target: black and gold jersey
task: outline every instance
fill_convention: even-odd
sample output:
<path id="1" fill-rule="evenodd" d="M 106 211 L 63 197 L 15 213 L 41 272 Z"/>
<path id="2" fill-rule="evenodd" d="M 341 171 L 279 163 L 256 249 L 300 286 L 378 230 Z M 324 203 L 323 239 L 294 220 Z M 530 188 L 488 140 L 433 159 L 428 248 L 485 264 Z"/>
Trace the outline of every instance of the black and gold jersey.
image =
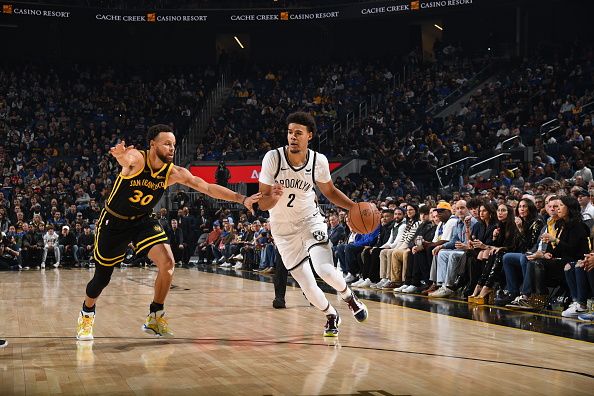
<path id="1" fill-rule="evenodd" d="M 153 208 L 160 200 L 167 187 L 169 175 L 174 165 L 172 163 L 164 164 L 162 168 L 156 171 L 152 170 L 148 156 L 147 151 L 141 151 L 144 157 L 144 167 L 134 175 L 124 176 L 120 173 L 117 178 L 106 202 L 106 210 L 112 215 L 121 219 L 134 219 L 151 213 Z"/>

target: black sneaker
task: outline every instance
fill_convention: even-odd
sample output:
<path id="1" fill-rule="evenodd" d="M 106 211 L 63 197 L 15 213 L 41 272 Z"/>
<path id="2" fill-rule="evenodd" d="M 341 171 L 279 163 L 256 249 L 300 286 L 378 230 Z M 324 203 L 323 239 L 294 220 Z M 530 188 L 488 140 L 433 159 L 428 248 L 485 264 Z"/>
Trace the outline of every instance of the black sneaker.
<path id="1" fill-rule="evenodd" d="M 324 329 L 324 337 L 337 337 L 339 332 L 338 328 L 341 322 L 340 318 L 338 314 L 334 315 L 332 314 L 328 314 L 330 315 L 326 315 L 327 319 L 327 322 Z"/>
<path id="2" fill-rule="evenodd" d="M 363 322 L 367 319 L 368 315 L 368 311 L 366 305 L 358 300 L 358 299 L 354 293 L 352 293 L 351 297 L 344 301 L 348 304 L 348 305 L 355 318 L 358 322 Z"/>
<path id="3" fill-rule="evenodd" d="M 282 309 L 286 308 L 285 299 L 275 298 L 272 304 L 273 308 L 278 309 Z"/>
<path id="4" fill-rule="evenodd" d="M 7 346 L 8 344 L 8 342 L 6 340 L 2 339 L 0 339 L 0 348 L 3 348 Z"/>

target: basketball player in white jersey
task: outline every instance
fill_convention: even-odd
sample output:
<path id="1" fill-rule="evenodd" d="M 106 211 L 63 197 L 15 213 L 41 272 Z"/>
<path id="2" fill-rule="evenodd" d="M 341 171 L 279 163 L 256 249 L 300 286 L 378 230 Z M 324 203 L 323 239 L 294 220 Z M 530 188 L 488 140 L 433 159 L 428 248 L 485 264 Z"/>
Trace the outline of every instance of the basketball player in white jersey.
<path id="1" fill-rule="evenodd" d="M 357 321 L 361 322 L 367 319 L 367 307 L 356 298 L 343 279 L 334 268 L 330 242 L 328 238 L 327 226 L 317 204 L 315 189 L 316 185 L 324 195 L 338 207 L 349 209 L 356 204 L 335 187 L 331 179 L 328 160 L 324 155 L 308 149 L 308 144 L 316 130 L 315 119 L 309 114 L 302 111 L 288 115 L 288 146 L 269 151 L 264 157 L 259 180 L 259 190 L 262 194 L 259 203 L 260 210 L 269 210 L 271 232 L 284 264 L 311 303 L 326 314 L 327 320 L 323 336 L 337 336 L 340 317 L 318 286 L 308 261 L 311 262 L 317 274 L 328 284 L 334 288 L 348 305 Z"/>

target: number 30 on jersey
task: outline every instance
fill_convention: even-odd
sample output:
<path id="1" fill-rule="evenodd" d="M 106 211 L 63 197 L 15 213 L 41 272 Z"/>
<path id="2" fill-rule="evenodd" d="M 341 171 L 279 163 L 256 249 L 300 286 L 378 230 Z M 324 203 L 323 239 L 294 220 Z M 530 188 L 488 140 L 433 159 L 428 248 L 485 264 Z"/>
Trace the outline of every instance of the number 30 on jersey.
<path id="1" fill-rule="evenodd" d="M 154 196 L 149 194 L 145 195 L 144 195 L 142 191 L 136 190 L 132 191 L 136 194 L 129 198 L 129 201 L 133 203 L 139 203 L 143 206 L 147 205 L 153 200 Z"/>

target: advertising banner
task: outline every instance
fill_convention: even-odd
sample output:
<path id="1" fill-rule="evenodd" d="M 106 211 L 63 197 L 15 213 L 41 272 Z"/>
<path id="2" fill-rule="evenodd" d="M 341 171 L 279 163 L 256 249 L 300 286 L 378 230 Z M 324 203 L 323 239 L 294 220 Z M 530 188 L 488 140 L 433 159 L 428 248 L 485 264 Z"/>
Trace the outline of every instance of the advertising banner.
<path id="1" fill-rule="evenodd" d="M 452 9 L 471 6 L 487 0 L 396 0 L 392 1 L 362 3 L 339 5 L 332 7 L 316 7 L 293 9 L 239 9 L 235 10 L 219 9 L 171 10 L 153 10 L 149 9 L 127 10 L 93 8 L 6 2 L 2 3 L 2 18 L 49 18 L 67 21 L 95 21 L 109 23 L 143 23 L 164 24 L 187 23 L 202 24 L 207 23 L 232 24 L 288 23 L 295 22 L 340 20 L 362 18 L 366 19 L 375 17 L 420 12 L 427 10 L 446 9 Z"/>
<path id="2" fill-rule="evenodd" d="M 258 183 L 259 175 L 261 168 L 261 164 L 245 165 L 234 165 L 228 162 L 226 166 L 229 169 L 231 176 L 229 183 L 235 184 L 236 183 Z M 217 165 L 200 165 L 198 166 L 190 166 L 189 170 L 192 174 L 202 178 L 207 182 L 211 183 L 215 183 L 215 173 L 218 167 Z M 330 162 L 329 166 L 331 172 L 341 166 L 342 162 Z"/>

